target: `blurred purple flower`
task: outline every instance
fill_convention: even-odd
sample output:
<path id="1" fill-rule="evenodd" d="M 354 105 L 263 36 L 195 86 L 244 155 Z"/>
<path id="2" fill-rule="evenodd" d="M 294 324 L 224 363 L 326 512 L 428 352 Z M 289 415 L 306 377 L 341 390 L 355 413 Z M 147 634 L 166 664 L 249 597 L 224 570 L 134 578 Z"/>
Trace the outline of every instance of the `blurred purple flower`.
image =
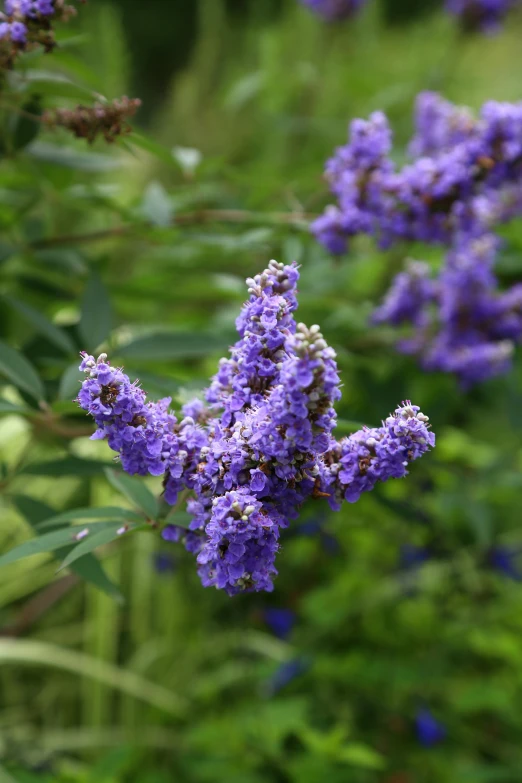
<path id="1" fill-rule="evenodd" d="M 166 575 L 170 574 L 174 572 L 176 568 L 176 561 L 174 557 L 170 554 L 165 552 L 159 552 L 154 555 L 153 560 L 154 567 L 157 573 L 161 575 Z"/>
<path id="2" fill-rule="evenodd" d="M 286 639 L 290 634 L 295 624 L 296 616 L 294 612 L 288 609 L 272 608 L 265 609 L 263 614 L 265 622 L 276 636 L 281 639 Z"/>
<path id="3" fill-rule="evenodd" d="M 415 719 L 415 724 L 418 741 L 422 745 L 427 748 L 433 747 L 443 741 L 446 737 L 447 732 L 445 727 L 442 723 L 438 722 L 428 708 L 422 708 L 417 711 Z"/>
<path id="4" fill-rule="evenodd" d="M 302 658 L 295 658 L 280 665 L 273 675 L 267 680 L 267 691 L 268 695 L 273 696 L 294 680 L 307 671 L 310 665 L 309 661 Z"/>
<path id="5" fill-rule="evenodd" d="M 514 549 L 504 546 L 495 546 L 490 553 L 490 562 L 492 567 L 497 571 L 501 573 L 505 576 L 516 581 L 522 581 L 522 573 L 515 559 L 520 555 L 520 549 Z"/>

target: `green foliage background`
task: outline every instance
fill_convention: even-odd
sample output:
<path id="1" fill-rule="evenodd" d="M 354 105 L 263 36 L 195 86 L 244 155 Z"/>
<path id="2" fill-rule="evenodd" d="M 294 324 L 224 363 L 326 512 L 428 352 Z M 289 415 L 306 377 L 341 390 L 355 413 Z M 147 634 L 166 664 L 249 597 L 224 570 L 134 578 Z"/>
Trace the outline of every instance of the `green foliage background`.
<path id="1" fill-rule="evenodd" d="M 447 377 L 423 374 L 413 362 L 393 352 L 393 333 L 368 329 L 367 316 L 407 254 L 439 262 L 438 252 L 417 246 L 379 254 L 369 241 L 358 242 L 346 259 L 334 260 L 308 235 L 306 215 L 318 213 L 329 199 L 321 175 L 325 158 L 345 139 L 348 120 L 379 108 L 389 113 L 396 130 L 398 158 L 410 131 L 415 93 L 428 87 L 476 108 L 486 99 L 520 99 L 522 17 L 515 15 L 498 38 L 463 37 L 432 2 L 399 14 L 400 3 L 371 4 L 361 17 L 346 25 L 326 26 L 293 2 L 92 2 L 62 34 L 62 46 L 51 56 L 28 55 L 16 81 L 0 97 L 0 461 L 0 552 L 31 538 L 41 521 L 71 508 L 130 505 L 103 471 L 112 461 L 106 445 L 89 441 L 90 425 L 71 401 L 78 387 L 77 351 L 103 346 L 154 396 L 172 395 L 176 406 L 203 387 L 234 335 L 234 320 L 245 294 L 243 279 L 262 270 L 269 258 L 302 263 L 299 319 L 318 324 L 337 351 L 344 385 L 339 413 L 347 432 L 354 422 L 377 423 L 402 399 L 411 398 L 429 415 L 438 438 L 437 450 L 413 466 L 409 479 L 385 485 L 334 516 L 318 502 L 299 523 L 321 522 L 321 534 L 299 535 L 299 524 L 284 538 L 275 593 L 231 598 L 200 587 L 191 556 L 170 548 L 148 530 L 98 550 L 105 574 L 94 564 L 56 574 L 57 562 L 42 554 L 5 566 L 0 573 L 0 780 L 28 783 L 217 783 L 317 783 L 516 783 L 522 779 L 522 587 L 489 566 L 492 546 L 521 546 L 521 361 L 509 375 L 465 394 Z M 91 100 L 93 92 L 113 98 L 127 91 L 143 98 L 142 127 L 117 147 L 99 143 L 91 149 L 14 112 L 9 99 L 39 112 L 34 96 L 47 107 Z M 447 739 L 432 749 L 420 747 L 413 722 L 420 705 L 427 706 L 447 728 Z M 522 231 L 508 226 L 499 274 L 507 284 L 522 277 Z M 263 620 L 268 606 L 295 611 L 296 626 L 287 640 L 275 639 Z M 430 560 L 411 572 L 400 568 L 400 550 L 405 545 L 428 547 Z M 275 693 L 274 676 L 283 664 L 297 659 L 302 663 L 299 675 Z M 175 571 L 157 573 L 154 555 L 175 552 Z M 203 157 L 193 171 L 187 148 L 198 149 Z"/>

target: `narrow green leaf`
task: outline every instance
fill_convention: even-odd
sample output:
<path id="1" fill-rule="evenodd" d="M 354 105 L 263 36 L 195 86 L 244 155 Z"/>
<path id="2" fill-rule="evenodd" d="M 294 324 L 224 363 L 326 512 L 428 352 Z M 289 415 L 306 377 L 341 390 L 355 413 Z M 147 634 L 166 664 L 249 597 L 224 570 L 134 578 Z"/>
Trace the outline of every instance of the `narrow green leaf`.
<path id="1" fill-rule="evenodd" d="M 111 465 L 109 463 L 92 460 L 85 460 L 72 456 L 61 459 L 39 463 L 30 464 L 21 471 L 24 474 L 47 476 L 58 476 L 69 475 L 86 477 L 100 474 L 102 470 Z"/>
<path id="2" fill-rule="evenodd" d="M 47 504 L 41 501 L 28 496 L 15 494 L 16 495 L 10 495 L 10 499 L 18 511 L 27 521 L 32 527 L 36 528 L 44 521 L 56 514 L 55 510 Z"/>
<path id="3" fill-rule="evenodd" d="M 79 369 L 78 361 L 76 361 L 67 368 L 62 375 L 60 381 L 58 393 L 59 400 L 71 401 L 76 397 L 80 389 L 80 386 L 83 379 L 82 374 Z"/>
<path id="4" fill-rule="evenodd" d="M 71 169 L 81 171 L 93 173 L 103 173 L 118 168 L 121 164 L 119 160 L 110 156 L 92 152 L 86 152 L 82 153 L 75 149 L 40 141 L 36 141 L 27 147 L 27 153 L 38 160 Z"/>
<path id="5" fill-rule="evenodd" d="M 30 92 L 36 95 L 47 95 L 52 97 L 69 98 L 80 101 L 87 101 L 91 102 L 95 96 L 95 93 L 89 89 L 76 84 L 66 76 L 56 72 L 33 69 L 26 71 L 23 75 L 23 84 L 25 91 Z"/>
<path id="6" fill-rule="evenodd" d="M 89 553 L 69 565 L 72 571 L 74 572 L 84 580 L 92 584 L 115 600 L 120 603 L 124 602 L 123 596 L 118 588 L 107 575 L 102 565 L 94 554 Z"/>
<path id="7" fill-rule="evenodd" d="M 43 385 L 41 380 L 32 364 L 18 351 L 12 348 L 1 340 L 0 342 L 0 375 L 4 376 L 16 386 L 29 394 L 37 400 L 44 399 L 45 395 Z"/>
<path id="8" fill-rule="evenodd" d="M 121 524 L 115 524 L 111 526 L 88 534 L 81 542 L 71 549 L 60 565 L 58 571 L 62 570 L 78 560 L 85 555 L 90 553 L 98 547 L 105 545 L 115 540 L 120 537 L 117 531 L 121 528 Z M 131 525 L 128 529 L 132 529 Z"/>
<path id="9" fill-rule="evenodd" d="M 0 665 L 11 663 L 18 667 L 24 665 L 49 667 L 63 671 L 68 671 L 81 677 L 91 679 L 152 705 L 170 714 L 179 715 L 186 711 L 187 705 L 183 699 L 171 691 L 143 677 L 129 669 L 120 668 L 100 659 L 55 645 L 37 641 L 0 638 Z"/>
<path id="10" fill-rule="evenodd" d="M 169 149 L 168 149 L 152 139 L 134 131 L 125 137 L 125 140 L 146 151 L 169 165 L 177 168 L 177 165 Z"/>
<path id="11" fill-rule="evenodd" d="M 229 345 L 229 338 L 224 335 L 204 333 L 184 332 L 180 333 L 158 333 L 139 338 L 118 349 L 118 354 L 125 358 L 145 361 L 149 360 L 178 359 L 205 356 L 217 351 L 226 349 Z"/>
<path id="12" fill-rule="evenodd" d="M 106 340 L 110 332 L 112 320 L 112 310 L 107 292 L 99 276 L 93 272 L 86 286 L 82 300 L 81 309 L 81 317 L 79 325 L 79 332 L 86 348 L 93 350 Z"/>
<path id="13" fill-rule="evenodd" d="M 23 114 L 16 117 L 13 133 L 12 142 L 15 151 L 21 150 L 34 141 L 39 134 L 42 126 L 40 120 L 42 113 L 42 105 L 39 96 L 32 96 L 22 107 Z"/>
<path id="14" fill-rule="evenodd" d="M 38 311 L 29 305 L 13 297 L 5 296 L 4 300 L 21 315 L 26 320 L 34 326 L 38 332 L 46 337 L 49 341 L 68 354 L 76 352 L 76 348 L 73 342 L 67 333 L 54 324 Z"/>
<path id="15" fill-rule="evenodd" d="M 84 508 L 74 509 L 58 514 L 49 515 L 39 524 L 38 529 L 42 530 L 70 523 L 81 522 L 87 523 L 92 520 L 104 520 L 122 523 L 122 522 L 143 521 L 142 517 L 134 511 L 118 507 L 98 507 L 96 508 Z"/>
<path id="16" fill-rule="evenodd" d="M 146 514 L 148 518 L 154 520 L 158 517 L 159 511 L 159 504 L 156 498 L 145 485 L 142 480 L 127 475 L 116 471 L 112 469 L 106 468 L 105 473 L 112 486 L 127 497 L 133 504 L 137 506 Z"/>
<path id="17" fill-rule="evenodd" d="M 11 495 L 10 498 L 19 512 L 37 532 L 44 530 L 51 526 L 47 523 L 53 522 L 53 527 L 58 526 L 69 520 L 62 518 L 68 516 L 67 512 L 57 515 L 54 509 L 42 502 L 25 495 Z M 89 554 L 72 564 L 71 570 L 78 574 L 82 579 L 92 584 L 118 602 L 123 602 L 123 597 L 117 587 L 107 576 L 101 564 L 93 554 Z M 72 547 L 64 547 L 55 551 L 55 556 L 60 556 L 60 549 L 62 558 Z M 97 518 L 96 516 L 89 516 L 89 520 Z M 95 512 L 102 509 L 90 509 Z M 133 511 L 128 513 L 134 517 Z M 71 535 L 76 531 L 71 530 Z M 78 508 L 76 512 L 82 512 Z M 120 512 L 123 509 L 115 509 Z"/>
<path id="18" fill-rule="evenodd" d="M 47 533 L 20 544 L 1 556 L 0 557 L 0 566 L 4 566 L 29 556 L 36 554 L 50 553 L 64 546 L 74 543 L 76 532 L 67 527 Z M 115 523 L 107 522 L 94 522 L 89 525 L 89 530 L 97 530 L 109 526 L 114 529 Z"/>
<path id="19" fill-rule="evenodd" d="M 0 402 L 0 415 L 5 414 L 5 415 L 14 414 L 25 414 L 32 413 L 30 409 L 24 406 L 15 404 L 5 400 L 1 399 Z"/>

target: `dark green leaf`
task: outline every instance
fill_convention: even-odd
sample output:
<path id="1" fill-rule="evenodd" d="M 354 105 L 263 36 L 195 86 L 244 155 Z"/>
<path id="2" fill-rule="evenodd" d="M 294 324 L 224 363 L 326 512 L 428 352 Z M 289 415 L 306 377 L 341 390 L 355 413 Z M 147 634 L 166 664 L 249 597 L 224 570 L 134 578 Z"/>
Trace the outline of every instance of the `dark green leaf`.
<path id="1" fill-rule="evenodd" d="M 178 359 L 205 356 L 217 351 L 226 350 L 230 343 L 227 336 L 204 333 L 185 332 L 187 333 L 158 333 L 139 338 L 118 349 L 118 354 L 129 359 L 149 360 Z"/>
<path id="2" fill-rule="evenodd" d="M 75 537 L 78 533 L 68 527 L 46 533 L 21 544 L 0 557 L 0 566 L 4 566 L 34 554 L 50 553 L 64 546 L 74 543 Z M 89 525 L 89 531 L 97 531 L 108 526 L 114 528 L 116 523 L 108 522 L 94 522 Z"/>
<path id="3" fill-rule="evenodd" d="M 49 341 L 68 354 L 76 352 L 76 348 L 69 335 L 50 321 L 41 313 L 29 305 L 13 297 L 5 296 L 5 301 L 35 327 L 38 332 L 46 337 Z"/>
<path id="4" fill-rule="evenodd" d="M 0 415 L 5 414 L 26 414 L 31 412 L 30 409 L 24 406 L 15 404 L 5 400 L 1 399 L 0 402 Z"/>
<path id="5" fill-rule="evenodd" d="M 90 553 L 98 547 L 105 545 L 115 540 L 121 536 L 117 532 L 122 526 L 118 524 L 113 525 L 90 533 L 84 538 L 74 547 L 69 552 L 60 565 L 58 570 L 62 570 L 78 560 L 86 554 Z"/>
<path id="6" fill-rule="evenodd" d="M 23 469 L 22 473 L 31 475 L 54 476 L 76 476 L 87 477 L 100 474 L 104 468 L 108 467 L 110 463 L 103 462 L 92 460 L 86 460 L 71 456 L 65 458 L 46 462 L 30 464 Z"/>
<path id="7" fill-rule="evenodd" d="M 117 586 L 110 580 L 96 556 L 91 553 L 85 555 L 70 565 L 71 570 L 77 574 L 84 580 L 92 584 L 121 604 L 125 600 Z"/>
<path id="8" fill-rule="evenodd" d="M 158 517 L 159 511 L 159 505 L 156 498 L 145 485 L 141 479 L 132 477 L 109 468 L 105 468 L 105 473 L 112 486 L 126 496 L 131 502 L 142 510 L 146 514 L 148 518 L 154 520 Z"/>
<path id="9" fill-rule="evenodd" d="M 35 140 L 41 129 L 41 123 L 40 118 L 42 114 L 42 107 L 41 102 L 38 96 L 34 96 L 21 107 L 24 113 L 16 117 L 15 125 L 12 138 L 12 144 L 15 151 L 22 149 Z"/>
<path id="10" fill-rule="evenodd" d="M 138 521 L 143 521 L 142 517 L 134 511 L 118 507 L 97 507 L 95 508 L 86 508 L 74 509 L 50 516 L 46 517 L 39 525 L 39 530 L 44 530 L 53 527 L 74 522 L 86 522 L 94 520 L 104 520 L 117 522 L 121 525 L 122 522 Z"/>
<path id="11" fill-rule="evenodd" d="M 39 526 L 43 521 L 48 519 L 56 513 L 54 509 L 45 503 L 25 495 L 16 495 L 10 495 L 11 501 L 15 506 L 19 512 L 29 523 L 33 528 Z"/>
<path id="12" fill-rule="evenodd" d="M 25 72 L 21 84 L 25 91 L 37 95 L 46 95 L 51 97 L 68 98 L 82 102 L 88 101 L 90 104 L 95 96 L 92 90 L 78 85 L 62 74 L 50 71 L 32 69 Z"/>
<path id="13" fill-rule="evenodd" d="M 29 394 L 37 400 L 43 399 L 45 395 L 43 385 L 35 369 L 22 354 L 9 346 L 0 340 L 0 375 L 4 376 L 16 386 Z"/>
<path id="14" fill-rule="evenodd" d="M 106 340 L 110 333 L 112 318 L 112 311 L 107 292 L 99 276 L 93 272 L 86 286 L 82 300 L 79 332 L 86 348 L 93 350 Z"/>

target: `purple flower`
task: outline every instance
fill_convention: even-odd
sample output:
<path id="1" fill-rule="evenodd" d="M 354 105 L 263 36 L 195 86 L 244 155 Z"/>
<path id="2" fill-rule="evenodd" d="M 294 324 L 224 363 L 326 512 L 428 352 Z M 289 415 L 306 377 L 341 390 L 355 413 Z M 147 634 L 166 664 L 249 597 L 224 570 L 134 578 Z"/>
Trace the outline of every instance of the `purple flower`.
<path id="1" fill-rule="evenodd" d="M 273 696 L 289 684 L 307 671 L 310 665 L 308 661 L 302 658 L 295 658 L 280 665 L 274 674 L 268 679 L 267 688 L 268 695 Z"/>
<path id="2" fill-rule="evenodd" d="M 341 20 L 355 15 L 365 3 L 367 0 L 301 0 L 302 4 L 306 6 L 326 20 L 331 21 Z"/>
<path id="3" fill-rule="evenodd" d="M 499 28 L 501 23 L 507 14 L 516 4 L 517 0 L 447 0 L 446 5 L 447 10 L 459 18 L 462 24 L 465 29 L 473 30 L 480 29 L 487 33 L 496 32 Z"/>
<path id="4" fill-rule="evenodd" d="M 294 612 L 288 609 L 268 608 L 264 610 L 263 615 L 266 623 L 277 637 L 281 639 L 286 639 L 290 634 L 295 624 L 296 616 Z"/>
<path id="5" fill-rule="evenodd" d="M 324 491 L 330 494 L 330 503 L 334 509 L 338 509 L 343 500 L 353 503 L 357 501 L 362 493 L 373 489 L 377 482 L 384 482 L 391 478 L 401 478 L 406 475 L 409 464 L 435 446 L 435 435 L 429 430 L 428 417 L 421 413 L 419 408 L 407 401 L 385 420 L 380 428 L 365 428 L 341 440 L 326 458 L 322 481 Z"/>
<path id="6" fill-rule="evenodd" d="M 265 272 L 248 281 L 250 297 L 236 323 L 241 338 L 231 350 L 231 357 L 223 360 L 207 394 L 209 405 L 197 400 L 185 405 L 181 422 L 169 410 L 170 399 L 148 402 L 144 391 L 121 370 L 111 367 L 104 353 L 96 359 L 83 353 L 80 369 L 87 374 L 78 396 L 79 405 L 94 418 L 97 428 L 93 438 L 104 438 L 118 455 L 125 471 L 131 474 L 163 476 L 164 499 L 173 506 L 184 492 L 187 496 L 187 509 L 192 518 L 188 529 L 168 524 L 162 531 L 163 540 L 182 543 L 196 559 L 202 584 L 225 590 L 229 595 L 273 589 L 280 535 L 308 499 L 328 498 L 333 508 L 374 485 L 361 476 L 361 462 L 350 477 L 352 451 L 363 446 L 349 439 L 337 443 L 333 436 L 336 420 L 334 404 L 340 397 L 340 383 L 334 351 L 328 346 L 318 327 L 295 323 L 297 268 L 272 261 Z M 379 429 L 363 431 L 374 481 L 406 475 L 405 466 L 435 443 L 418 408 L 407 403 Z M 367 441 L 372 433 L 375 441 L 372 447 Z"/>
<path id="7" fill-rule="evenodd" d="M 522 572 L 516 561 L 520 553 L 520 549 L 514 549 L 504 546 L 496 546 L 491 551 L 489 557 L 491 565 L 494 569 L 501 573 L 505 576 L 515 581 L 522 581 Z"/>
<path id="8" fill-rule="evenodd" d="M 176 560 L 170 553 L 164 552 L 159 552 L 154 555 L 153 564 L 156 572 L 161 575 L 168 575 L 174 573 L 176 566 Z"/>
<path id="9" fill-rule="evenodd" d="M 415 724 L 417 736 L 420 744 L 427 748 L 433 747 L 443 741 L 446 737 L 447 732 L 445 726 L 434 718 L 432 713 L 426 708 L 422 708 L 417 711 L 415 719 Z"/>

